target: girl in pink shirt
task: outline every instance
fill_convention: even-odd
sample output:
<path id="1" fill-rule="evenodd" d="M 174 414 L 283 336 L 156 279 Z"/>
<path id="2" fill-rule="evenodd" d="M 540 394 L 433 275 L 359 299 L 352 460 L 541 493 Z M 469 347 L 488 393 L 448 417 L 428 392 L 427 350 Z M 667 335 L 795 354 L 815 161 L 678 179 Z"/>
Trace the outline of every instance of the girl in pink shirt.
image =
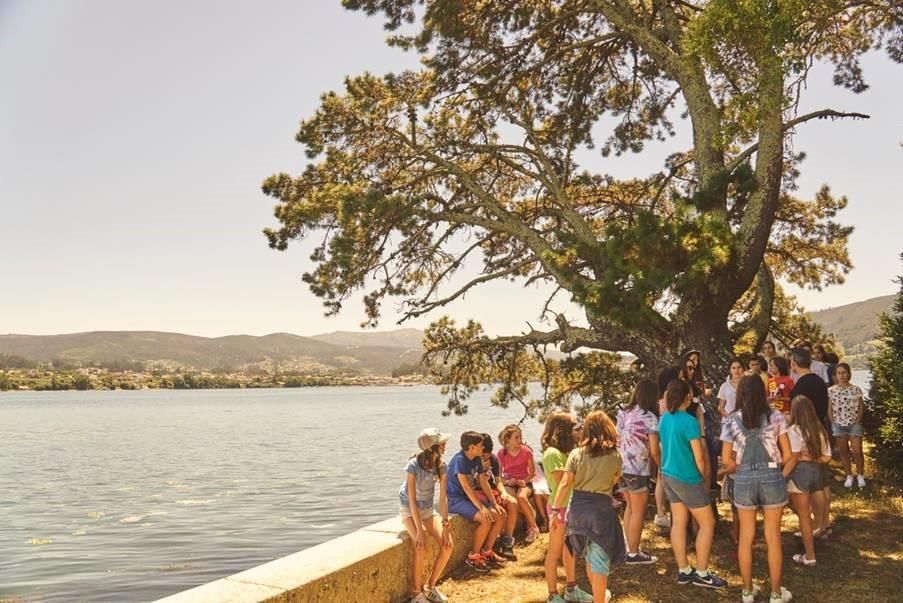
<path id="1" fill-rule="evenodd" d="M 499 434 L 499 440 L 501 447 L 497 455 L 500 464 L 502 481 L 508 493 L 516 497 L 521 515 L 525 516 L 528 526 L 525 541 L 529 543 L 534 541 L 539 534 L 534 511 L 530 500 L 533 494 L 532 481 L 536 474 L 532 450 L 523 443 L 522 430 L 516 425 L 512 424 L 505 427 Z M 517 514 L 509 514 L 506 535 L 512 536 L 517 519 Z"/>

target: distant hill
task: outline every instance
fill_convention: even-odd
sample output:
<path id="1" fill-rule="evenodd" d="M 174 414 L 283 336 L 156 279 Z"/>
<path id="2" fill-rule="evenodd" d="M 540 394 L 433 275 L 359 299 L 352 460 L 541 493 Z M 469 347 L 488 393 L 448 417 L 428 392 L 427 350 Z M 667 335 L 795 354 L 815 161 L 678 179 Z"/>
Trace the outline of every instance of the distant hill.
<path id="1" fill-rule="evenodd" d="M 848 351 L 857 345 L 864 344 L 876 339 L 878 332 L 878 317 L 881 313 L 890 311 L 894 301 L 895 295 L 887 295 L 841 306 L 810 313 L 811 318 L 823 327 L 826 332 L 833 333 Z"/>
<path id="2" fill-rule="evenodd" d="M 145 331 L 97 331 L 92 332 L 45 336 L 23 335 L 0 335 L 0 353 L 45 362 L 57 359 L 75 363 L 119 362 L 147 362 L 209 370 L 227 367 L 238 369 L 275 362 L 290 367 L 354 369 L 358 371 L 387 374 L 402 364 L 416 363 L 422 354 L 418 337 L 416 345 L 401 345 L 405 338 L 412 339 L 411 334 L 394 337 L 388 333 L 390 344 L 382 345 L 374 333 L 365 333 L 364 343 L 331 343 L 320 339 L 283 333 L 276 333 L 263 336 L 235 335 L 215 338 L 208 338 L 176 333 Z M 354 341 L 350 333 L 336 341 Z"/>
<path id="3" fill-rule="evenodd" d="M 376 346 L 410 348 L 421 348 L 424 332 L 418 329 L 408 329 L 379 332 L 378 331 L 360 332 L 336 331 L 336 332 L 314 335 L 310 338 L 323 342 L 343 346 Z"/>

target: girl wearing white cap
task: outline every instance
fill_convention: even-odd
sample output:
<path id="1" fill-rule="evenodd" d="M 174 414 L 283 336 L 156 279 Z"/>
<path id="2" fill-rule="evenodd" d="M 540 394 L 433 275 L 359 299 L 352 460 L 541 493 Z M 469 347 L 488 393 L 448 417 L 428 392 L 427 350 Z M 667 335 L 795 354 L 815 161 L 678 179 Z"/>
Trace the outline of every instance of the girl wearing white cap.
<path id="1" fill-rule="evenodd" d="M 414 546 L 413 565 L 413 587 L 412 602 L 417 603 L 444 603 L 448 599 L 435 587 L 452 553 L 452 538 L 449 526 L 447 496 L 447 464 L 442 460 L 448 436 L 435 428 L 426 428 L 419 434 L 418 443 L 421 452 L 410 459 L 405 468 L 406 478 L 399 492 L 401 518 Z M 423 585 L 423 568 L 426 549 L 426 533 L 430 534 L 440 547 L 427 584 Z M 439 511 L 441 519 L 434 514 L 435 484 L 439 482 Z"/>

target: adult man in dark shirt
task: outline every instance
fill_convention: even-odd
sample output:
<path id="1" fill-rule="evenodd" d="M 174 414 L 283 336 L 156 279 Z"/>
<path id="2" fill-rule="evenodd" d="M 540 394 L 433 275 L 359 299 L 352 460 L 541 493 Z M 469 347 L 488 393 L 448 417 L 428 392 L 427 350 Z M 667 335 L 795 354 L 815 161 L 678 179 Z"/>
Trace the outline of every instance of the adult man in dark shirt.
<path id="1" fill-rule="evenodd" d="M 821 377 L 811 371 L 811 354 L 806 348 L 793 348 L 791 355 L 791 369 L 797 377 L 796 383 L 790 394 L 791 400 L 798 395 L 804 395 L 812 401 L 818 418 L 830 433 L 830 426 L 828 422 L 828 396 L 827 385 Z"/>

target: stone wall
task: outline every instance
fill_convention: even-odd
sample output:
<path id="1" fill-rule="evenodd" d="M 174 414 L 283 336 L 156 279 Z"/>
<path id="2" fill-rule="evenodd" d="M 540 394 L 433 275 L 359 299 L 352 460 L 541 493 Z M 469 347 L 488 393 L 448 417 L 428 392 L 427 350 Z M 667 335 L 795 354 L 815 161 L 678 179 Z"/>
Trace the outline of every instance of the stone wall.
<path id="1" fill-rule="evenodd" d="M 355 601 L 378 602 L 406 602 L 411 590 L 412 548 L 409 537 L 400 520 L 396 517 L 366 527 L 344 536 L 222 579 L 161 599 L 159 603 L 301 603 L 326 603 Z M 445 573 L 461 566 L 472 542 L 472 523 L 456 516 L 450 516 L 455 549 Z M 431 538 L 426 557 L 426 573 L 431 569 L 437 550 Z"/>

